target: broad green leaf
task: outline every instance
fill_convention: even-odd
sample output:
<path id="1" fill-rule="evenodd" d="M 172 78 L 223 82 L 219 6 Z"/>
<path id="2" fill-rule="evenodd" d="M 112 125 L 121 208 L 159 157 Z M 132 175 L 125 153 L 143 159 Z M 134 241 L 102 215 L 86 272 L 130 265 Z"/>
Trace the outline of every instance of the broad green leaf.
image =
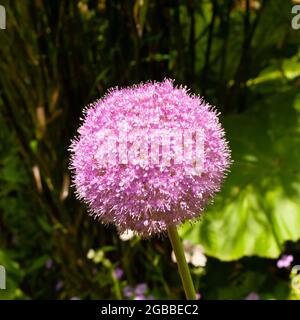
<path id="1" fill-rule="evenodd" d="M 234 260 L 246 256 L 258 256 L 275 258 L 279 256 L 286 241 L 297 241 L 300 237 L 300 128 L 299 95 L 294 91 L 287 91 L 283 88 L 281 93 L 269 95 L 250 111 L 244 114 L 230 116 L 224 121 L 228 139 L 231 147 L 234 163 L 220 194 L 216 197 L 214 205 L 210 206 L 199 223 L 193 226 L 187 225 L 183 226 L 181 232 L 185 237 L 203 245 L 207 254 L 223 260 Z"/>

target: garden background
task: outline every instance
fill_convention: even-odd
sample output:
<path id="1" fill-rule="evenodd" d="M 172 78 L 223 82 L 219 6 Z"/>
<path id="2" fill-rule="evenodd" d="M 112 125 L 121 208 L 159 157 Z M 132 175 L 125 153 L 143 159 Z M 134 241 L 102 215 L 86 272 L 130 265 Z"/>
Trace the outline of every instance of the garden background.
<path id="1" fill-rule="evenodd" d="M 231 148 L 234 162 L 222 190 L 196 225 L 185 224 L 181 230 L 197 291 L 201 299 L 300 299 L 299 278 L 292 267 L 300 263 L 300 31 L 291 29 L 292 7 L 300 1 L 282 0 L 84 0 L 78 1 L 62 0 L 4 1 L 0 3 L 6 8 L 7 28 L 0 31 L 0 265 L 6 266 L 7 290 L 0 290 L 0 299 L 112 299 L 119 298 L 178 299 L 184 297 L 176 265 L 171 258 L 171 248 L 168 239 L 156 238 L 147 241 L 128 235 L 119 236 L 114 227 L 105 227 L 88 216 L 86 207 L 74 198 L 74 189 L 70 187 L 69 154 L 70 139 L 75 135 L 83 108 L 104 94 L 109 87 L 130 85 L 141 81 L 158 80 L 168 77 L 202 95 L 221 112 L 221 119 Z"/>

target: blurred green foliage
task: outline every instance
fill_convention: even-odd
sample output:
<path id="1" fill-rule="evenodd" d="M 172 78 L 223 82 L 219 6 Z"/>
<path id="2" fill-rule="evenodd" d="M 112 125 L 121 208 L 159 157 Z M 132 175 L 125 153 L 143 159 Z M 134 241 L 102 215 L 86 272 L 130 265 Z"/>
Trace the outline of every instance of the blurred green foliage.
<path id="1" fill-rule="evenodd" d="M 232 152 L 234 163 L 222 190 L 197 224 L 183 226 L 181 232 L 184 237 L 202 245 L 209 258 L 206 267 L 192 267 L 197 289 L 205 299 L 243 299 L 251 292 L 258 293 L 261 299 L 299 299 L 299 293 L 291 284 L 290 268 L 278 270 L 275 259 L 285 252 L 295 255 L 293 264 L 299 263 L 300 253 L 300 158 L 300 54 L 299 31 L 290 28 L 292 1 L 271 0 L 173 0 L 80 0 L 34 0 L 30 1 L 1 1 L 7 12 L 7 29 L 0 31 L 0 262 L 7 270 L 7 291 L 0 291 L 0 298 L 18 299 L 73 298 L 107 299 L 123 296 L 122 290 L 129 285 L 133 287 L 140 283 L 147 283 L 149 292 L 157 298 L 183 298 L 175 265 L 170 258 L 170 244 L 162 239 L 122 241 L 114 230 L 96 223 L 87 215 L 86 210 L 75 198 L 70 183 L 68 164 L 68 146 L 79 125 L 83 107 L 102 95 L 110 86 L 123 86 L 146 80 L 160 80 L 166 77 L 174 78 L 178 84 L 186 84 L 195 92 L 201 94 L 222 113 L 221 120 L 225 128 Z M 121 280 L 114 278 L 113 271 L 118 266 L 125 271 Z M 92 248 L 97 256 L 87 256 Z"/>

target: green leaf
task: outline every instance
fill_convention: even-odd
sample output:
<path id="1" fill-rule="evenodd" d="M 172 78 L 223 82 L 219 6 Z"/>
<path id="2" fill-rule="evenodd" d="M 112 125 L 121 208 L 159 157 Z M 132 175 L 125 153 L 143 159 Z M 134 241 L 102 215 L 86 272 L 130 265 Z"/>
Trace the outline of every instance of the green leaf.
<path id="1" fill-rule="evenodd" d="M 230 116 L 225 119 L 225 127 L 232 151 L 234 163 L 221 192 L 216 198 L 214 205 L 208 208 L 199 224 L 193 226 L 185 225 L 181 230 L 181 234 L 195 242 L 203 245 L 207 254 L 223 260 L 234 260 L 242 257 L 255 255 L 264 257 L 275 258 L 279 256 L 286 240 L 297 241 L 300 237 L 300 128 L 299 95 L 293 91 L 285 91 L 268 97 L 255 106 L 248 113 Z"/>

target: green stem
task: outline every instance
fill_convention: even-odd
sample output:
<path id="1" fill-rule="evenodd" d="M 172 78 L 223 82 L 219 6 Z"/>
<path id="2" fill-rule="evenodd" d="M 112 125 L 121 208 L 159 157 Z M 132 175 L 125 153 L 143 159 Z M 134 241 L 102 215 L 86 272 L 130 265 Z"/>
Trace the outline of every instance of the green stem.
<path id="1" fill-rule="evenodd" d="M 187 300 L 196 300 L 196 295 L 193 282 L 185 256 L 183 247 L 176 228 L 175 226 L 172 226 L 168 227 L 168 232 L 169 238 L 173 248 L 178 266 L 179 273 L 181 277 L 182 282 L 186 297 Z"/>

